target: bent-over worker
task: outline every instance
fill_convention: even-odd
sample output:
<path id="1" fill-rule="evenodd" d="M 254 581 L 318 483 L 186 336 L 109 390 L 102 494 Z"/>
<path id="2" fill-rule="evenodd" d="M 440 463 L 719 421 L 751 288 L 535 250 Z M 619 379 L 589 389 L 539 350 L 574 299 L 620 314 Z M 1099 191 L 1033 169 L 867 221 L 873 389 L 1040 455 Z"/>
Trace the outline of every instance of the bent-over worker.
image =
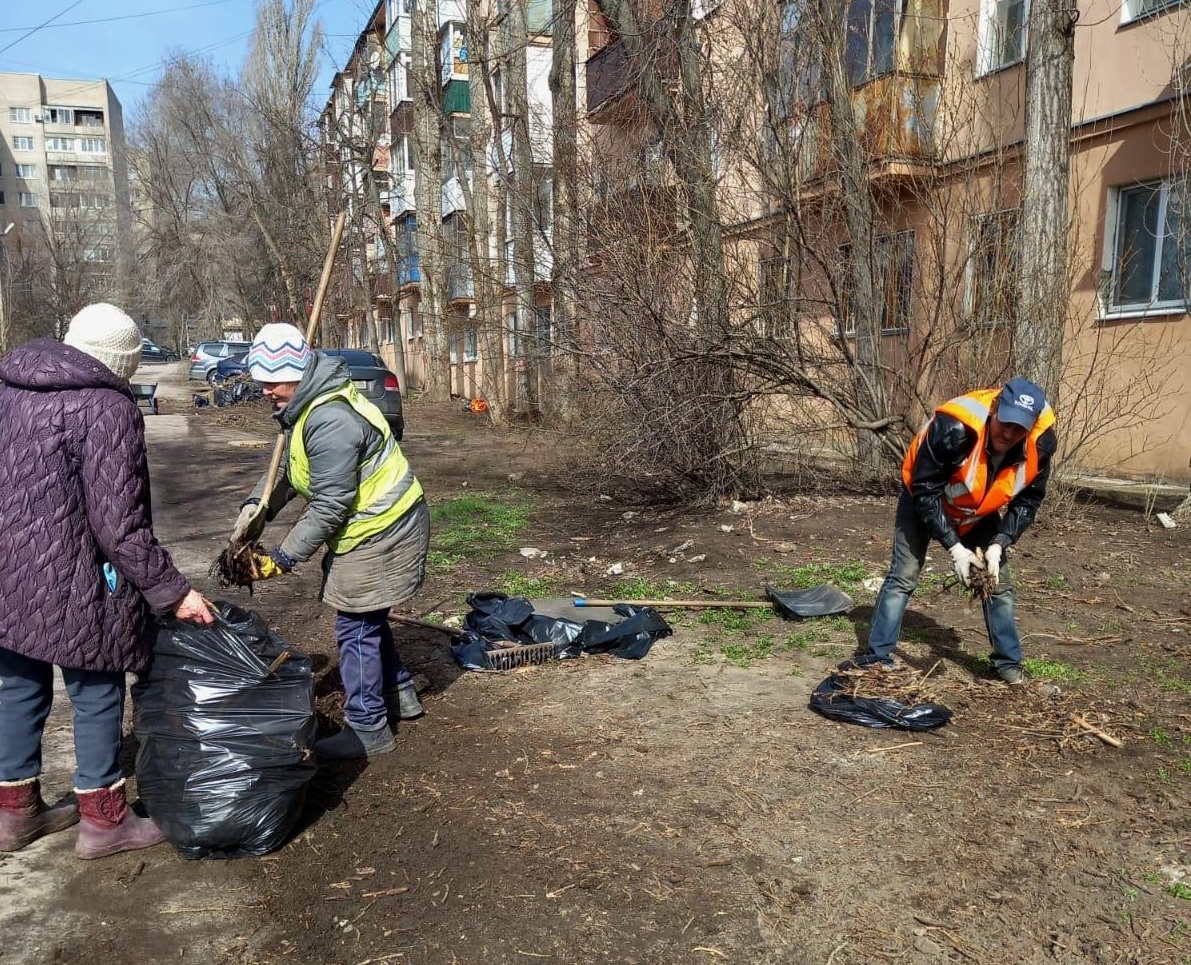
<path id="1" fill-rule="evenodd" d="M 1011 684 L 1025 683 L 1021 643 L 1016 624 L 1013 586 L 1007 563 L 1007 551 L 1033 522 L 1045 494 L 1057 442 L 1054 413 L 1038 384 L 1016 377 L 1000 388 L 979 389 L 942 404 L 911 443 L 903 464 L 903 484 L 896 511 L 891 565 L 874 605 L 868 652 L 855 659 L 858 665 L 892 665 L 905 611 L 918 582 L 929 541 L 935 538 L 949 552 L 956 576 L 964 586 L 969 586 L 977 547 L 983 550 L 987 570 L 996 584 L 989 598 L 981 601 L 992 650 L 990 661 L 999 678 Z"/>
<path id="2" fill-rule="evenodd" d="M 429 515 L 421 487 L 381 411 L 357 391 L 345 360 L 312 351 L 297 328 L 284 322 L 264 325 L 254 340 L 245 359 L 250 375 L 262 385 L 285 435 L 286 449 L 273 493 L 266 495 L 263 477 L 242 509 L 232 539 L 243 533 L 264 499 L 266 519 L 272 519 L 296 495 L 307 500 L 307 508 L 275 549 L 255 561 L 261 579 L 287 573 L 326 545 L 320 600 L 337 610 L 335 628 L 345 699 L 343 731 L 317 742 L 315 751 L 323 759 L 370 757 L 391 752 L 396 746 L 389 724 L 422 714 L 413 680 L 399 657 L 388 620 L 389 610 L 414 596 L 424 579 L 429 540 Z"/>

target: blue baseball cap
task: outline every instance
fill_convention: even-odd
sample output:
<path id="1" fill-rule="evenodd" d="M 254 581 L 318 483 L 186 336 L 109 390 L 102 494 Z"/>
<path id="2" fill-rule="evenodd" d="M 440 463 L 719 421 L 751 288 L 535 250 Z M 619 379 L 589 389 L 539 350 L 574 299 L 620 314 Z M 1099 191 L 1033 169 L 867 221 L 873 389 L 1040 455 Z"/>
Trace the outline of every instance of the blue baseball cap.
<path id="1" fill-rule="evenodd" d="M 1014 378 L 1006 383 L 1000 395 L 997 410 L 999 421 L 1018 425 L 1028 430 L 1032 429 L 1038 417 L 1046 406 L 1046 400 L 1044 390 L 1036 384 L 1024 378 Z"/>

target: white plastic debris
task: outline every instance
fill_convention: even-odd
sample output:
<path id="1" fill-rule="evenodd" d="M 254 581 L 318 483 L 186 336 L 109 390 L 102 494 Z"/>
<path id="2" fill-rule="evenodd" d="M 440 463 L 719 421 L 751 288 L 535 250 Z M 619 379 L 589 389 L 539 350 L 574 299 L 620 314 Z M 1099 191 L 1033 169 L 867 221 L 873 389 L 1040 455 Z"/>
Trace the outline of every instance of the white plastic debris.
<path id="1" fill-rule="evenodd" d="M 735 527 L 729 524 L 721 524 L 719 528 L 721 532 L 728 533 L 733 532 Z"/>
<path id="2" fill-rule="evenodd" d="M 706 554 L 699 554 L 689 558 L 688 562 L 693 563 L 698 563 L 702 562 L 706 560 Z"/>
<path id="3" fill-rule="evenodd" d="M 684 552 L 693 546 L 693 540 L 687 540 L 673 548 L 670 552 L 673 554 L 678 554 Z"/>
<path id="4" fill-rule="evenodd" d="M 633 519 L 639 515 L 639 513 L 635 511 L 627 511 L 622 514 L 622 519 L 629 521 Z"/>
<path id="5" fill-rule="evenodd" d="M 737 500 L 733 500 L 729 506 L 729 510 L 732 514 L 739 515 L 745 513 L 749 508 L 749 504 L 745 502 Z"/>
<path id="6" fill-rule="evenodd" d="M 1167 530 L 1176 528 L 1177 524 L 1169 514 L 1163 512 L 1156 514 L 1156 518 L 1161 525 Z"/>
<path id="7" fill-rule="evenodd" d="M 547 552 L 534 547 L 522 547 L 520 550 L 520 555 L 528 559 L 544 558 L 548 555 Z"/>
<path id="8" fill-rule="evenodd" d="M 614 576 L 621 575 L 626 571 L 623 563 L 618 562 L 610 565 L 605 571 L 606 575 L 610 575 Z"/>
<path id="9" fill-rule="evenodd" d="M 866 591 L 875 592 L 879 591 L 883 582 L 883 578 L 873 577 L 864 580 L 861 584 Z"/>

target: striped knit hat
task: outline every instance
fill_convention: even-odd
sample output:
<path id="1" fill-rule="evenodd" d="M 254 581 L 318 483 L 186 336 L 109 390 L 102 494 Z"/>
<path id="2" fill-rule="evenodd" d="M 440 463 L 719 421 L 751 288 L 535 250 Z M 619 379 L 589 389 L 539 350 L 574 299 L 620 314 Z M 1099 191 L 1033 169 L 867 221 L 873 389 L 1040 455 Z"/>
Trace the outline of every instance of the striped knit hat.
<path id="1" fill-rule="evenodd" d="M 263 326 L 255 337 L 245 360 L 251 377 L 258 382 L 268 383 L 299 382 L 313 359 L 313 354 L 300 331 L 289 323 L 271 323 Z"/>

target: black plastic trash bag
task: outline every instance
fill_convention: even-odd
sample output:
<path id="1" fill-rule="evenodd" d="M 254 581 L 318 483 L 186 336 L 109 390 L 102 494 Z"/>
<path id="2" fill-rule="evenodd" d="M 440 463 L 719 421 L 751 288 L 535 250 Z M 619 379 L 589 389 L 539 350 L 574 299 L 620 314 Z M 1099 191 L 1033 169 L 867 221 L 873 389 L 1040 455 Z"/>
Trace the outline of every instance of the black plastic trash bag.
<path id="1" fill-rule="evenodd" d="M 313 702 L 313 674 L 310 660 L 273 633 L 260 615 L 220 601 L 216 606 L 218 619 L 211 628 L 167 618 L 160 621 L 150 669 L 133 688 L 135 732 L 139 742 L 136 764 L 139 794 L 151 816 L 166 838 L 187 858 L 231 858 L 269 853 L 284 843 L 297 822 L 316 765 L 313 752 L 316 724 Z M 270 673 L 270 666 L 285 651 L 290 655 Z"/>
<path id="2" fill-rule="evenodd" d="M 828 718 L 875 728 L 898 728 L 913 731 L 931 730 L 946 724 L 952 716 L 951 710 L 941 704 L 927 703 L 909 706 L 890 698 L 871 698 L 854 696 L 848 693 L 849 685 L 841 675 L 833 674 L 821 682 L 812 693 L 809 707 Z"/>
<path id="3" fill-rule="evenodd" d="M 821 617 L 848 612 L 854 605 L 853 599 L 832 585 L 823 585 L 811 588 L 786 591 L 780 591 L 767 583 L 765 587 L 767 596 L 773 601 L 778 612 L 785 618 L 800 618 Z"/>
<path id="4" fill-rule="evenodd" d="M 525 597 L 511 597 L 495 592 L 472 593 L 466 598 L 471 610 L 464 619 L 464 633 L 453 642 L 452 649 L 457 660 L 464 668 L 482 670 L 493 669 L 487 655 L 493 644 L 519 643 L 525 645 L 549 643 L 555 646 L 555 656 L 561 659 L 575 658 L 584 653 L 608 653 L 624 659 L 640 659 L 647 654 L 655 640 L 672 634 L 672 628 L 656 610 L 618 603 L 613 609 L 626 619 L 614 624 L 592 619 L 581 623 L 564 618 L 535 614 L 533 604 Z"/>

